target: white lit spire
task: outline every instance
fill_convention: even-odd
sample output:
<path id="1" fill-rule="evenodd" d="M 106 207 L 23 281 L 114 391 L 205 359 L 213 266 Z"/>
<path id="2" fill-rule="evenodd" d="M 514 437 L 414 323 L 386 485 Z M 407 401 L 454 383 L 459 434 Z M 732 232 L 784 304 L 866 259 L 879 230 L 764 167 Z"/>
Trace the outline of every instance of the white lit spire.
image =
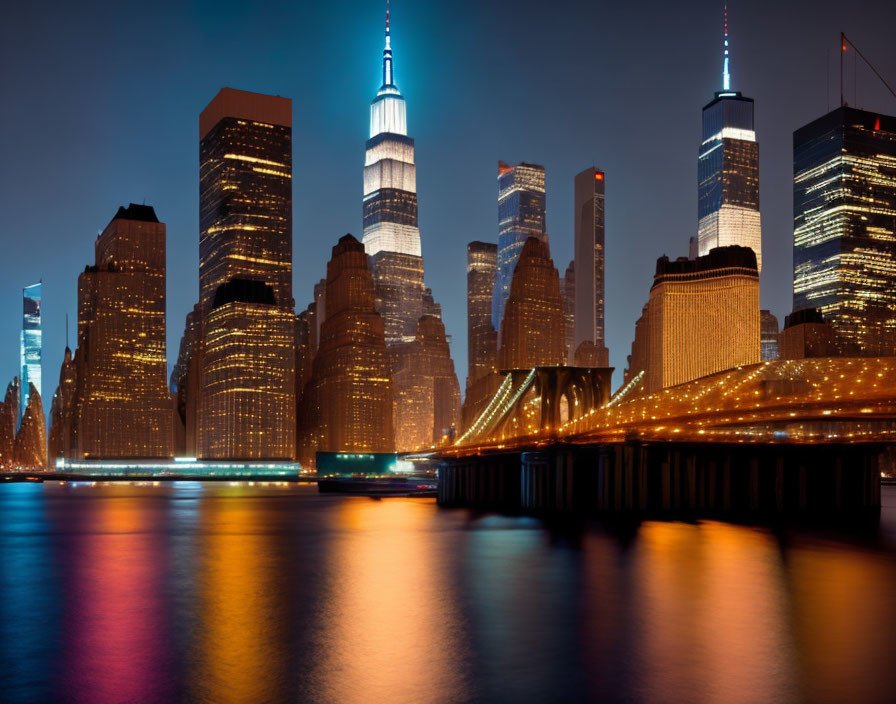
<path id="1" fill-rule="evenodd" d="M 389 0 L 386 0 L 385 44 L 383 55 L 383 86 L 389 86 L 393 85 L 393 73 L 390 28 L 390 21 Z"/>
<path id="2" fill-rule="evenodd" d="M 727 92 L 731 90 L 730 85 L 729 59 L 728 34 L 727 4 L 724 7 L 724 51 L 723 74 L 723 90 Z M 388 46 L 388 9 L 387 11 L 387 48 Z"/>

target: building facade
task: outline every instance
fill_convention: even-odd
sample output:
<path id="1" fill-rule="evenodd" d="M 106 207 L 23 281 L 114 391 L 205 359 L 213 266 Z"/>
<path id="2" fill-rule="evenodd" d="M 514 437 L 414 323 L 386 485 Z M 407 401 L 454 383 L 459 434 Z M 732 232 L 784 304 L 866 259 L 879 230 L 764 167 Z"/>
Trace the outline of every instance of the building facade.
<path id="1" fill-rule="evenodd" d="M 778 359 L 778 347 L 779 325 L 777 318 L 772 314 L 770 310 L 760 310 L 760 355 L 762 361 L 770 361 Z"/>
<path id="2" fill-rule="evenodd" d="M 500 330 L 505 308 L 518 258 L 528 238 L 533 237 L 547 243 L 545 212 L 546 195 L 544 167 L 526 162 L 513 166 L 499 160 L 498 167 L 498 233 L 495 283 L 492 304 L 492 324 L 495 330 Z"/>
<path id="3" fill-rule="evenodd" d="M 295 454 L 296 383 L 295 378 L 295 306 L 292 291 L 292 104 L 290 99 L 223 88 L 199 115 L 200 189 L 199 302 L 187 318 L 180 353 L 170 381 L 176 394 L 179 454 L 224 460 L 292 458 Z"/>
<path id="4" fill-rule="evenodd" d="M 817 308 L 804 308 L 795 311 L 785 317 L 784 327 L 779 336 L 778 348 L 780 359 L 800 359 L 839 356 L 841 352 L 840 342 L 836 331 Z"/>
<path id="5" fill-rule="evenodd" d="M 760 359 L 759 284 L 755 255 L 750 248 L 731 246 L 712 250 L 709 254 L 692 260 L 682 257 L 672 262 L 666 256 L 659 258 L 648 302 L 638 323 L 626 380 L 631 380 L 644 371 L 642 388 L 649 393 L 738 366 L 758 363 Z"/>
<path id="6" fill-rule="evenodd" d="M 21 406 L 23 415 L 27 405 L 31 384 L 37 389 L 38 393 L 42 393 L 41 374 L 42 347 L 41 302 L 42 282 L 23 288 L 23 320 L 20 341 L 20 371 L 22 383 L 23 396 Z"/>
<path id="7" fill-rule="evenodd" d="M 794 132 L 794 243 L 793 306 L 795 311 L 805 308 L 818 308 L 846 345 L 852 347 L 857 353 L 877 356 L 896 354 L 896 118 L 843 106 Z"/>
<path id="8" fill-rule="evenodd" d="M 498 370 L 527 369 L 537 366 L 553 366 L 566 364 L 566 349 L 565 340 L 566 322 L 563 297 L 560 288 L 560 278 L 551 258 L 547 242 L 531 236 L 526 241 L 517 261 L 500 331 L 500 346 L 498 352 Z"/>
<path id="9" fill-rule="evenodd" d="M 173 455 L 172 408 L 166 382 L 167 368 L 166 345 L 166 226 L 160 222 L 151 206 L 131 204 L 121 208 L 95 242 L 95 264 L 86 268 L 78 279 L 78 342 L 73 369 L 62 373 L 60 395 L 65 394 L 65 377 L 74 376 L 76 391 L 64 411 L 72 414 L 69 420 L 60 415 L 59 420 L 70 428 L 71 438 L 58 444 L 72 458 L 165 458 Z"/>
<path id="10" fill-rule="evenodd" d="M 576 175 L 574 183 L 574 252 L 575 274 L 574 309 L 574 331 L 572 363 L 583 366 L 609 366 L 609 354 L 605 341 L 605 173 L 592 167 Z"/>
<path id="11" fill-rule="evenodd" d="M 468 364 L 467 389 L 477 380 L 493 371 L 496 365 L 497 333 L 492 325 L 491 308 L 496 269 L 497 246 L 492 243 L 475 241 L 467 244 L 467 296 Z"/>
<path id="12" fill-rule="evenodd" d="M 561 280 L 561 294 L 563 299 L 564 315 L 564 344 L 566 352 L 566 364 L 570 365 L 573 364 L 575 352 L 575 263 L 573 259 L 569 264 Z"/>
<path id="13" fill-rule="evenodd" d="M 316 452 L 382 453 L 395 451 L 395 439 L 393 425 L 393 385 L 390 359 L 387 351 L 382 317 L 375 310 L 373 280 L 364 246 L 351 235 L 345 235 L 334 247 L 327 269 L 326 310 L 318 349 L 313 361 L 311 375 L 304 389 L 298 418 L 299 440 L 298 457 L 304 466 L 313 466 Z"/>
<path id="14" fill-rule="evenodd" d="M 714 99 L 703 108 L 702 123 L 702 139 L 698 160 L 698 256 L 704 256 L 714 248 L 735 245 L 752 248 L 756 256 L 757 268 L 761 272 L 762 262 L 759 193 L 759 152 L 754 123 L 754 101 L 731 89 L 730 84 L 727 15 L 726 10 L 724 40 L 723 90 L 715 93 Z"/>

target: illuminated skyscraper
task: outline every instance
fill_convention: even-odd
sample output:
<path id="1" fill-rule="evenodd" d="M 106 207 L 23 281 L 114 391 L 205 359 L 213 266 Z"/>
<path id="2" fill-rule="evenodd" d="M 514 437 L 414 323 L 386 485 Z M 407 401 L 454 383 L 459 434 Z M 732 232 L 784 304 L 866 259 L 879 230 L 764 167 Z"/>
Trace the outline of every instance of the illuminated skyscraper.
<path id="1" fill-rule="evenodd" d="M 561 294 L 559 276 L 551 258 L 547 242 L 530 236 L 521 251 L 516 264 L 500 332 L 501 343 L 498 352 L 498 366 L 500 370 L 531 368 L 537 366 L 552 366 L 566 363 L 564 300 Z"/>
<path id="2" fill-rule="evenodd" d="M 629 369 L 624 377 L 629 380 L 644 371 L 643 389 L 650 393 L 694 379 L 738 366 L 758 363 L 760 359 L 759 286 L 755 255 L 750 248 L 732 246 L 712 250 L 708 255 L 692 260 L 682 257 L 672 262 L 666 256 L 659 258 L 649 300 L 637 324 Z"/>
<path id="3" fill-rule="evenodd" d="M 574 242 L 575 283 L 574 296 L 574 333 L 572 363 L 583 366 L 609 366 L 609 355 L 605 342 L 605 232 L 604 225 L 605 173 L 592 167 L 576 175 L 575 179 Z"/>
<path id="4" fill-rule="evenodd" d="M 291 100 L 223 87 L 200 115 L 200 273 L 200 307 L 203 315 L 209 312 L 218 287 L 234 278 L 258 280 L 272 287 L 278 307 L 293 310 L 292 286 L 292 179 Z"/>
<path id="5" fill-rule="evenodd" d="M 71 439 L 67 446 L 72 457 L 115 458 L 164 458 L 173 454 L 172 409 L 166 382 L 166 230 L 151 206 L 131 204 L 126 208 L 121 207 L 95 243 L 95 265 L 87 267 L 78 279 L 78 345 L 75 356 L 76 389 L 71 404 Z"/>
<path id="6" fill-rule="evenodd" d="M 492 325 L 491 308 L 496 268 L 496 254 L 497 248 L 495 244 L 475 241 L 467 244 L 467 311 L 468 333 L 468 366 L 467 389 L 474 381 L 495 370 L 497 346 L 497 333 Z"/>
<path id="7" fill-rule="evenodd" d="M 492 325 L 496 330 L 500 330 L 507 298 L 509 294 L 515 266 L 525 243 L 530 236 L 547 243 L 548 239 L 545 227 L 545 171 L 543 166 L 522 163 L 513 167 L 500 160 L 498 166 L 498 231 L 496 275 L 492 304 Z"/>
<path id="8" fill-rule="evenodd" d="M 47 468 L 47 443 L 46 422 L 40 394 L 32 382 L 28 391 L 28 399 L 19 429 L 16 435 L 14 448 L 15 464 L 18 468 L 43 470 Z"/>
<path id="9" fill-rule="evenodd" d="M 754 101 L 730 89 L 727 13 L 726 9 L 724 34 L 723 90 L 715 93 L 715 98 L 703 108 L 702 139 L 698 161 L 698 256 L 707 255 L 712 248 L 734 245 L 750 247 L 756 255 L 758 269 L 761 273 L 761 228 L 760 224 L 758 147 L 754 126 Z"/>
<path id="10" fill-rule="evenodd" d="M 306 383 L 300 405 L 298 456 L 303 465 L 312 465 L 317 451 L 383 453 L 394 452 L 392 371 L 385 341 L 383 321 L 374 306 L 373 281 L 364 247 L 352 235 L 345 235 L 334 248 L 327 269 L 326 296 L 326 312 L 317 353 L 314 357 L 310 379 Z"/>
<path id="11" fill-rule="evenodd" d="M 23 322 L 20 340 L 21 378 L 23 394 L 21 410 L 23 416 L 27 405 L 31 384 L 37 389 L 38 393 L 42 393 L 41 376 L 42 340 L 41 317 L 41 298 L 42 284 L 38 282 L 23 289 Z"/>
<path id="12" fill-rule="evenodd" d="M 210 459 L 291 459 L 295 456 L 295 314 L 277 305 L 273 287 L 261 281 L 235 278 L 219 286 L 210 310 L 205 318 L 205 336 L 201 375 L 202 401 L 198 437 L 198 456 Z"/>
<path id="13" fill-rule="evenodd" d="M 425 286 L 421 244 L 417 215 L 416 173 L 414 159 L 414 139 L 407 136 L 406 104 L 394 81 L 389 12 L 387 6 L 382 85 L 370 105 L 370 128 L 367 142 L 363 181 L 363 245 L 371 258 L 377 310 L 383 318 L 387 344 L 415 340 L 418 319 L 424 314 Z"/>
<path id="14" fill-rule="evenodd" d="M 564 315 L 564 347 L 566 351 L 566 359 L 565 363 L 569 365 L 573 363 L 575 348 L 574 344 L 575 336 L 575 260 L 569 262 L 569 264 L 560 282 L 561 293 L 563 301 Z"/>
<path id="15" fill-rule="evenodd" d="M 291 458 L 295 452 L 296 385 L 295 380 L 295 319 L 292 284 L 292 104 L 289 99 L 223 88 L 200 114 L 200 184 L 199 303 L 187 317 L 179 358 L 172 374 L 172 386 L 176 389 L 180 435 L 185 439 L 177 452 L 213 459 Z"/>
<path id="16" fill-rule="evenodd" d="M 838 333 L 843 343 L 869 355 L 891 355 L 896 353 L 896 118 L 843 106 L 794 132 L 794 310 L 817 307 Z"/>

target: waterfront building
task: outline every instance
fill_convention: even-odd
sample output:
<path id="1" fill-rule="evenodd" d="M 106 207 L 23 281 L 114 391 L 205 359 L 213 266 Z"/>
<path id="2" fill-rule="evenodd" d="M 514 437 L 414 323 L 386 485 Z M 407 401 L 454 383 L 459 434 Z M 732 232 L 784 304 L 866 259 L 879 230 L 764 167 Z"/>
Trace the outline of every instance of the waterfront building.
<path id="1" fill-rule="evenodd" d="M 523 162 L 514 167 L 500 160 L 498 166 L 498 234 L 496 264 L 496 274 L 492 304 L 492 326 L 500 332 L 506 302 L 509 295 L 517 261 L 528 238 L 533 237 L 547 243 L 545 212 L 545 171 L 543 166 Z"/>
<path id="2" fill-rule="evenodd" d="M 498 352 L 498 370 L 529 369 L 536 366 L 551 366 L 565 364 L 566 360 L 564 304 L 560 289 L 559 275 L 551 258 L 548 243 L 535 237 L 528 237 L 516 264 L 500 330 L 500 346 Z"/>
<path id="3" fill-rule="evenodd" d="M 212 306 L 205 319 L 205 337 L 201 368 L 202 408 L 198 434 L 198 457 L 205 459 L 227 460 L 248 459 L 259 460 L 292 459 L 295 454 L 295 314 L 277 305 L 274 286 L 258 280 L 234 278 L 218 287 Z"/>
<path id="4" fill-rule="evenodd" d="M 74 360 L 75 393 L 71 405 L 71 438 L 68 445 L 71 457 L 169 457 L 173 454 L 172 411 L 166 381 L 166 226 L 160 222 L 151 206 L 131 204 L 126 208 L 121 207 L 95 242 L 95 264 L 85 268 L 78 280 L 78 344 Z"/>
<path id="5" fill-rule="evenodd" d="M 460 419 L 460 391 L 443 324 L 439 317 L 423 316 L 418 322 L 416 338 L 413 342 L 395 344 L 390 347 L 394 389 L 394 420 L 396 451 L 405 452 L 429 448 L 447 441 L 453 437 Z"/>
<path id="6" fill-rule="evenodd" d="M 497 346 L 497 333 L 492 325 L 491 306 L 495 279 L 497 246 L 492 243 L 475 241 L 467 244 L 467 306 L 468 348 L 468 373 L 466 386 L 468 391 L 472 384 L 495 369 Z"/>
<path id="7" fill-rule="evenodd" d="M 28 402 L 31 384 L 40 394 L 42 390 L 41 378 L 42 340 L 41 313 L 41 302 L 42 282 L 38 283 L 23 288 L 23 320 L 20 341 L 20 360 L 22 387 L 23 394 L 21 406 L 23 415 Z"/>
<path id="8" fill-rule="evenodd" d="M 423 261 L 417 215 L 416 169 L 414 159 L 414 141 L 407 133 L 406 103 L 394 80 L 389 11 L 387 7 L 382 65 L 382 84 L 370 105 L 369 139 L 366 143 L 365 164 L 363 174 L 363 241 L 373 272 L 376 309 L 383 318 L 387 345 L 415 340 L 417 322 L 423 314 L 425 291 Z"/>
<path id="9" fill-rule="evenodd" d="M 298 422 L 298 457 L 303 466 L 312 466 L 316 452 L 364 452 L 369 453 L 394 452 L 392 371 L 385 341 L 383 319 L 375 310 L 373 280 L 364 246 L 351 235 L 345 235 L 334 247 L 327 267 L 325 320 L 321 326 L 321 339 L 301 401 Z"/>
<path id="10" fill-rule="evenodd" d="M 574 181 L 574 252 L 575 274 L 574 303 L 574 329 L 571 362 L 580 366 L 609 366 L 609 352 L 605 343 L 605 173 L 592 166 L 577 174 Z"/>
<path id="11" fill-rule="evenodd" d="M 626 381 L 633 380 L 640 372 L 645 373 L 640 387 L 648 393 L 738 366 L 760 362 L 759 285 L 755 254 L 750 248 L 731 246 L 711 250 L 709 254 L 693 260 L 682 257 L 674 261 L 665 256 L 657 260 L 656 271 L 648 302 L 637 325 Z"/>
<path id="12" fill-rule="evenodd" d="M 289 99 L 223 87 L 199 116 L 200 187 L 199 302 L 187 318 L 180 353 L 170 381 L 176 394 L 177 422 L 183 442 L 177 450 L 187 456 L 237 460 L 294 457 L 295 449 L 296 384 L 295 379 L 295 307 L 292 291 L 292 103 Z"/>
<path id="13" fill-rule="evenodd" d="M 825 318 L 821 311 L 816 308 L 804 308 L 795 311 L 785 317 L 785 325 L 779 336 L 778 346 L 780 359 L 801 359 L 823 357 L 832 357 L 841 355 L 841 347 L 836 330 Z"/>
<path id="14" fill-rule="evenodd" d="M 759 157 L 754 122 L 754 101 L 731 89 L 729 65 L 728 27 L 726 9 L 724 31 L 723 89 L 715 93 L 715 98 L 703 108 L 702 123 L 702 139 L 698 160 L 698 256 L 704 256 L 714 248 L 735 245 L 752 248 L 756 256 L 757 270 L 761 272 L 762 263 L 759 194 Z"/>
<path id="15" fill-rule="evenodd" d="M 760 310 L 760 356 L 762 361 L 769 361 L 778 359 L 778 346 L 779 326 L 777 318 L 768 310 Z"/>
<path id="16" fill-rule="evenodd" d="M 14 452 L 15 438 L 19 420 L 19 380 L 17 376 L 7 386 L 4 400 L 0 405 L 0 467 L 12 467 L 14 463 Z"/>
<path id="17" fill-rule="evenodd" d="M 48 438 L 48 467 L 55 467 L 57 458 L 72 457 L 71 443 L 72 439 L 72 423 L 74 404 L 77 385 L 76 367 L 71 349 L 66 346 L 60 372 L 58 385 L 52 399 L 49 418 L 50 422 Z"/>
<path id="18" fill-rule="evenodd" d="M 43 470 L 47 468 L 47 443 L 46 422 L 40 394 L 35 385 L 31 382 L 27 394 L 28 399 L 19 429 L 16 435 L 14 449 L 15 464 L 16 468 Z"/>
<path id="19" fill-rule="evenodd" d="M 794 202 L 793 309 L 818 308 L 845 344 L 866 355 L 880 356 L 896 354 L 896 117 L 842 106 L 794 132 Z"/>

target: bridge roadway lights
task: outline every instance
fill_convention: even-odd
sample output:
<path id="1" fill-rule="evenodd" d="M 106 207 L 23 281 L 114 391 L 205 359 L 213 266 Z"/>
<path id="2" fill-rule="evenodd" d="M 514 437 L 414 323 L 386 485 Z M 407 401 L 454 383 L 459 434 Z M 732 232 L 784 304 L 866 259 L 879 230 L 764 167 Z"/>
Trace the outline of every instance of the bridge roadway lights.
<path id="1" fill-rule="evenodd" d="M 541 450 L 443 459 L 439 468 L 438 504 L 445 506 L 466 506 L 508 512 L 661 515 L 838 514 L 877 513 L 880 509 L 879 445 L 759 445 L 628 441 L 623 443 L 594 446 L 557 445 Z"/>

